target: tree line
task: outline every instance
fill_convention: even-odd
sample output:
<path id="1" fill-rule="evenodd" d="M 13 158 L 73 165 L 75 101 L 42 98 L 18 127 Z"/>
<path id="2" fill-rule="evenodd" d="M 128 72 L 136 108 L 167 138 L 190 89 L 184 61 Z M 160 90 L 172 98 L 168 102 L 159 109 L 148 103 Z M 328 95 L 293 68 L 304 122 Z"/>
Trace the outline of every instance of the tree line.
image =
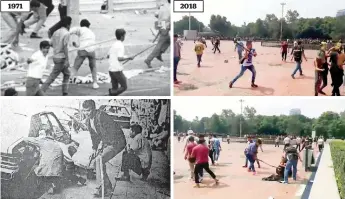
<path id="1" fill-rule="evenodd" d="M 285 17 L 282 20 L 273 14 L 267 14 L 265 19 L 258 19 L 254 22 L 249 23 L 245 23 L 241 26 L 237 26 L 231 23 L 226 17 L 219 15 L 211 15 L 209 25 L 207 26 L 192 16 L 191 17 L 191 29 L 201 32 L 205 32 L 212 31 L 221 34 L 222 36 L 231 38 L 238 37 L 248 37 L 264 39 L 272 39 L 276 40 L 280 39 L 281 23 L 282 22 L 283 30 L 282 39 L 331 39 L 336 40 L 341 39 L 345 39 L 345 16 L 335 17 L 313 18 L 306 18 L 300 17 L 298 12 L 295 10 L 288 10 Z M 189 30 L 189 16 L 184 16 L 181 20 L 174 22 L 174 32 L 177 34 L 183 34 L 183 30 Z"/>
<path id="2" fill-rule="evenodd" d="M 220 115 L 215 113 L 210 117 L 205 117 L 199 118 L 197 117 L 191 121 L 185 119 L 174 110 L 174 132 L 186 132 L 190 129 L 198 133 L 213 133 L 223 135 L 239 136 L 240 132 L 240 120 L 242 120 L 242 136 L 246 134 L 253 135 L 255 134 L 260 135 L 283 135 L 290 134 L 288 135 L 311 136 L 311 131 L 315 130 L 318 137 L 321 135 L 327 138 L 345 138 L 345 111 L 338 113 L 332 112 L 330 111 L 322 113 L 318 118 L 310 118 L 301 114 L 293 115 L 279 115 L 269 116 L 256 114 L 255 108 L 247 106 L 243 109 L 243 114 L 235 114 L 231 109 L 223 109 Z"/>

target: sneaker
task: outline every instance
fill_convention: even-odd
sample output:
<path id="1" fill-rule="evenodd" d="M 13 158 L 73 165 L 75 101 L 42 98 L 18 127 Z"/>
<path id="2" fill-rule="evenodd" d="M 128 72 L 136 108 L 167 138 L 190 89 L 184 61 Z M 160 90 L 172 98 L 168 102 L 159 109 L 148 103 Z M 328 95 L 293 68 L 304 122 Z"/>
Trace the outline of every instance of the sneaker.
<path id="1" fill-rule="evenodd" d="M 229 88 L 232 88 L 233 87 L 233 83 L 231 81 L 229 84 Z"/>
<path id="2" fill-rule="evenodd" d="M 41 39 L 43 37 L 38 36 L 36 32 L 35 34 L 34 31 L 30 36 L 30 38 Z"/>
<path id="3" fill-rule="evenodd" d="M 292 78 L 295 79 L 294 75 L 291 75 Z"/>
<path id="4" fill-rule="evenodd" d="M 146 60 L 143 62 L 145 62 L 148 67 L 148 68 L 152 68 L 151 63 Z"/>
<path id="5" fill-rule="evenodd" d="M 93 83 L 93 87 L 94 89 L 98 89 L 99 87 L 99 85 L 97 83 Z"/>
<path id="6" fill-rule="evenodd" d="M 284 181 L 280 181 L 280 183 L 284 184 L 288 184 L 288 182 Z"/>
<path id="7" fill-rule="evenodd" d="M 259 86 L 255 84 L 253 83 L 252 82 L 251 87 L 256 88 Z"/>
<path id="8" fill-rule="evenodd" d="M 241 167 L 246 168 L 247 168 L 247 165 L 245 165 Z"/>

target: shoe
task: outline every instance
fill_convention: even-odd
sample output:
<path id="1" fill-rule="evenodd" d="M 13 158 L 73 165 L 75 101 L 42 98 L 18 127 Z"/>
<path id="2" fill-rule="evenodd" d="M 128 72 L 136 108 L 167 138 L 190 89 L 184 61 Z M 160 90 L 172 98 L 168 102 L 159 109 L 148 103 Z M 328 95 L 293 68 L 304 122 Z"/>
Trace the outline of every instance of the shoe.
<path id="1" fill-rule="evenodd" d="M 79 176 L 78 181 L 81 185 L 85 185 L 86 181 L 87 180 L 81 177 L 80 178 Z"/>
<path id="2" fill-rule="evenodd" d="M 159 61 L 163 62 L 162 56 L 160 55 L 156 57 Z"/>
<path id="3" fill-rule="evenodd" d="M 288 182 L 282 181 L 279 182 L 283 184 L 288 184 Z"/>
<path id="4" fill-rule="evenodd" d="M 247 168 L 247 165 L 245 165 L 241 167 L 246 168 Z"/>
<path id="5" fill-rule="evenodd" d="M 93 89 L 98 89 L 99 87 L 100 86 L 96 83 L 93 83 Z"/>
<path id="6" fill-rule="evenodd" d="M 294 75 L 291 75 L 292 78 L 295 79 Z"/>
<path id="7" fill-rule="evenodd" d="M 38 36 L 36 32 L 35 34 L 34 32 L 30 35 L 30 39 L 31 38 L 41 39 L 43 37 Z"/>
<path id="8" fill-rule="evenodd" d="M 233 83 L 231 82 L 230 81 L 229 88 L 232 88 L 233 87 Z"/>
<path id="9" fill-rule="evenodd" d="M 326 93 L 325 93 L 321 90 L 320 90 L 317 92 L 323 95 L 326 95 Z"/>
<path id="10" fill-rule="evenodd" d="M 253 83 L 252 82 L 251 87 L 256 88 L 259 86 L 255 84 Z"/>
<path id="11" fill-rule="evenodd" d="M 300 74 L 300 76 L 304 76 L 304 74 Z"/>
<path id="12" fill-rule="evenodd" d="M 258 164 L 258 168 L 261 168 L 260 164 L 259 166 Z"/>
<path id="13" fill-rule="evenodd" d="M 148 68 L 152 68 L 151 63 L 146 60 L 143 62 L 145 62 L 148 67 Z"/>
<path id="14" fill-rule="evenodd" d="M 68 93 L 63 93 L 63 96 L 68 96 Z"/>
<path id="15" fill-rule="evenodd" d="M 183 82 L 181 81 L 176 80 L 175 82 L 174 80 L 174 84 L 179 84 Z"/>

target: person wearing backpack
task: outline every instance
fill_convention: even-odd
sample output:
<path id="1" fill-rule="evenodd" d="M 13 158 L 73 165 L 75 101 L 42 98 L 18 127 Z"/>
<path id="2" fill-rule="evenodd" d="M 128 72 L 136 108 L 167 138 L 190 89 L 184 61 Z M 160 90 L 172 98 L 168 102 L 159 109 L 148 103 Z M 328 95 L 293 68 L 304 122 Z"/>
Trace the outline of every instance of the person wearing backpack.
<path id="1" fill-rule="evenodd" d="M 293 58 L 296 63 L 296 67 L 294 71 L 291 76 L 294 80 L 296 78 L 294 77 L 298 70 L 300 72 L 300 76 L 303 76 L 302 67 L 302 55 L 306 62 L 307 60 L 307 59 L 304 53 L 304 49 L 302 45 L 301 46 L 302 42 L 300 41 L 297 42 L 298 45 L 293 48 L 291 52 L 292 57 L 291 60 L 291 62 Z"/>
<path id="2" fill-rule="evenodd" d="M 286 157 L 287 161 L 286 166 L 284 172 L 284 180 L 280 182 L 284 184 L 288 184 L 288 176 L 289 172 L 291 169 L 291 167 L 293 172 L 292 174 L 293 180 L 296 181 L 297 179 L 297 164 L 299 159 L 302 163 L 302 160 L 296 148 L 288 144 L 288 145 L 285 150 L 283 156 Z"/>

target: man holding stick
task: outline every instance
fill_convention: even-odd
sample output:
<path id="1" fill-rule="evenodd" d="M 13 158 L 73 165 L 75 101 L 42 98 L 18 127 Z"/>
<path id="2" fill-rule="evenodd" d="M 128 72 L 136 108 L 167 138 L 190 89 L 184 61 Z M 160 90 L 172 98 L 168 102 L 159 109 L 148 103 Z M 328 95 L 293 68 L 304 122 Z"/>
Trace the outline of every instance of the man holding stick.
<path id="1" fill-rule="evenodd" d="M 106 163 L 109 161 L 122 151 L 126 146 L 126 141 L 125 136 L 120 126 L 106 113 L 100 110 L 96 110 L 96 106 L 95 101 L 91 100 L 87 100 L 82 103 L 83 111 L 87 118 L 86 123 L 88 127 L 88 130 L 90 133 L 93 146 L 92 147 L 94 151 L 93 156 L 101 156 L 102 167 L 103 181 L 105 192 L 105 196 L 109 196 L 112 191 L 112 185 L 107 174 L 106 169 Z M 93 194 L 97 197 L 101 197 L 102 193 L 101 186 L 99 186 L 95 194 Z"/>

